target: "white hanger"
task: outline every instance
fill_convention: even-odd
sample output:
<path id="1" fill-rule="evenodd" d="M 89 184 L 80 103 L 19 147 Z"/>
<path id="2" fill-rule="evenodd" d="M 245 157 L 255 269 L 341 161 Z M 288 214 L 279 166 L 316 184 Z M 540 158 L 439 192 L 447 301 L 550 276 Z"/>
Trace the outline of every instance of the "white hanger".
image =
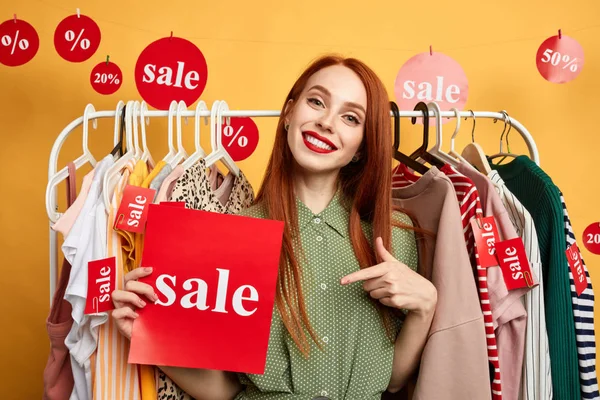
<path id="1" fill-rule="evenodd" d="M 184 101 L 179 101 L 177 108 L 177 148 L 178 152 L 170 162 L 171 167 L 174 168 L 183 160 L 188 158 L 188 155 L 185 150 L 183 146 L 182 139 L 182 128 L 181 123 L 182 117 L 181 113 L 184 111 L 187 111 L 187 107 Z M 185 122 L 187 126 L 187 117 L 185 117 Z"/>
<path id="2" fill-rule="evenodd" d="M 479 144 L 474 141 L 475 123 L 475 116 L 473 111 L 471 111 L 473 118 L 472 143 L 468 144 L 463 150 L 462 155 L 466 161 L 478 169 L 481 173 L 486 175 L 491 172 L 491 168 L 484 152 L 482 148 Z"/>
<path id="3" fill-rule="evenodd" d="M 53 196 L 54 191 L 57 186 L 68 177 L 69 174 L 67 165 L 49 179 L 46 190 L 46 210 L 50 220 L 55 223 L 61 215 L 57 211 L 56 196 Z M 92 104 L 88 104 L 85 109 L 83 115 L 83 135 L 82 144 L 83 154 L 73 161 L 76 169 L 78 169 L 88 163 L 94 168 L 97 162 L 90 151 L 88 146 L 89 128 L 89 117 L 90 113 L 97 112 Z M 92 123 L 94 129 L 97 129 L 97 120 L 93 119 Z"/>
<path id="4" fill-rule="evenodd" d="M 119 131 L 120 126 L 121 112 L 125 105 L 124 101 L 120 100 L 117 104 L 115 112 L 114 129 L 114 137 L 113 141 L 115 147 L 119 143 L 120 135 L 120 129 Z"/>
<path id="5" fill-rule="evenodd" d="M 456 117 L 456 125 L 455 130 L 451 138 L 451 146 L 450 150 L 448 154 L 461 162 L 465 162 L 468 163 L 455 149 L 455 139 L 459 132 L 461 124 L 461 119 L 459 110 L 456 108 L 451 108 L 450 110 L 454 112 Z"/>
<path id="6" fill-rule="evenodd" d="M 490 159 L 501 157 L 517 157 L 518 155 L 510 152 L 509 141 L 508 143 L 509 134 L 512 128 L 512 122 L 510 117 L 506 111 L 502 110 L 501 112 L 504 116 L 504 128 L 502 133 L 500 139 L 499 153 L 490 156 Z M 506 135 L 507 149 L 508 153 L 503 151 L 503 140 Z M 508 125 L 508 131 L 506 130 Z M 493 121 L 496 122 L 497 120 Z"/>
<path id="7" fill-rule="evenodd" d="M 140 106 L 140 102 L 136 100 L 133 104 L 132 116 L 133 128 L 134 149 L 136 158 L 141 158 L 142 150 L 139 143 L 138 128 L 138 124 L 137 115 L 139 114 Z"/>
<path id="8" fill-rule="evenodd" d="M 211 141 L 213 145 L 213 152 L 206 157 L 206 165 L 209 167 L 219 160 L 236 176 L 239 176 L 240 170 L 222 144 L 222 124 L 223 120 L 222 113 L 229 110 L 228 106 L 226 102 L 217 100 L 213 104 L 211 112 Z M 216 112 L 216 128 L 213 132 L 213 125 L 215 124 L 215 120 L 213 116 Z"/>
<path id="9" fill-rule="evenodd" d="M 116 185 L 118 182 L 120 172 L 130 160 L 135 159 L 135 150 L 133 142 L 132 126 L 133 114 L 133 101 L 128 101 L 125 112 L 125 126 L 126 148 L 126 153 L 113 164 L 106 172 L 104 176 L 102 190 L 104 203 L 107 211 L 110 209 L 110 197 L 113 193 Z"/>
<path id="10" fill-rule="evenodd" d="M 146 102 L 142 101 L 140 105 L 140 121 L 143 151 L 141 155 L 140 160 L 152 164 L 150 165 L 155 165 L 154 161 L 150 153 L 149 149 L 147 145 L 146 136 L 146 125 L 149 125 L 150 118 L 145 116 L 145 114 L 148 110 Z"/>
<path id="11" fill-rule="evenodd" d="M 206 157 L 206 154 L 200 143 L 200 111 L 208 111 L 208 109 L 205 102 L 201 100 L 198 102 L 195 113 L 195 117 L 194 121 L 195 125 L 195 152 L 190 155 L 182 164 L 183 170 L 187 170 L 199 160 Z M 205 124 L 209 124 L 208 117 L 204 117 Z"/>
<path id="12" fill-rule="evenodd" d="M 443 152 L 441 149 L 443 137 L 442 126 L 443 126 L 441 114 L 441 109 L 436 102 L 431 102 L 427 105 L 429 110 L 434 112 L 435 116 L 436 134 L 436 141 L 432 148 L 428 152 L 432 155 L 444 162 L 448 163 L 456 167 L 458 164 L 457 160 L 453 158 L 449 155 Z"/>
<path id="13" fill-rule="evenodd" d="M 173 145 L 173 121 L 174 115 L 177 110 L 178 104 L 177 106 L 177 101 L 173 100 L 170 104 L 168 112 L 168 141 L 169 151 L 167 155 L 163 159 L 166 163 L 170 163 L 177 153 Z"/>

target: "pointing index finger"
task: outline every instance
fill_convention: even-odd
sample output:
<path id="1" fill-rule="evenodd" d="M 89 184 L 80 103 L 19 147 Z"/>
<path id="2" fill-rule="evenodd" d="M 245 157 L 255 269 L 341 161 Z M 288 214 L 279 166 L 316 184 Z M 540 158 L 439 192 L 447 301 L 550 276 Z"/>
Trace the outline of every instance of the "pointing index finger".
<path id="1" fill-rule="evenodd" d="M 346 276 L 341 279 L 341 284 L 345 285 L 359 281 L 371 279 L 379 277 L 383 275 L 387 272 L 384 264 L 379 264 L 374 266 L 359 270 L 350 274 Z"/>

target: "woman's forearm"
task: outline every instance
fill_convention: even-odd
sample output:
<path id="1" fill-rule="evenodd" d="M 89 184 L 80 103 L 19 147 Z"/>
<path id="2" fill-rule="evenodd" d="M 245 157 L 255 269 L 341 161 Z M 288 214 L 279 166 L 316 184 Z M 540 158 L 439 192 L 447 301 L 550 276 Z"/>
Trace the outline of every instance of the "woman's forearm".
<path id="1" fill-rule="evenodd" d="M 396 339 L 394 349 L 394 359 L 393 363 L 392 376 L 387 390 L 394 393 L 400 390 L 406 383 L 418 367 L 423 349 L 427 340 L 428 335 L 433 317 L 433 312 L 422 313 L 414 312 L 409 312 L 404 322 L 401 330 Z"/>
<path id="2" fill-rule="evenodd" d="M 165 372 L 178 386 L 191 396 L 197 400 L 232 400 L 243 388 L 235 374 L 229 372 L 204 369 L 197 369 L 161 366 L 159 368 Z"/>

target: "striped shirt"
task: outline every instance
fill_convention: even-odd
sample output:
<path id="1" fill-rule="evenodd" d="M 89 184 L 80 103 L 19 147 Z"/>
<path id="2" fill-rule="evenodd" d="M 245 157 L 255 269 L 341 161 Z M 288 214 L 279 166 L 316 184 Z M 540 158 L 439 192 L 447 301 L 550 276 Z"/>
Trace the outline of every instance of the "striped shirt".
<path id="1" fill-rule="evenodd" d="M 482 210 L 477 189 L 472 181 L 459 173 L 448 163 L 439 169 L 449 178 L 453 185 L 460 205 L 463 230 L 467 247 L 472 261 L 476 267 L 480 301 L 484 319 L 489 362 L 493 366 L 494 374 L 491 387 L 493 400 L 500 400 L 502 397 L 500 371 L 496 339 L 487 283 L 487 269 L 480 266 L 478 256 L 474 251 L 475 247 L 475 242 L 470 223 L 477 215 L 482 215 Z M 393 189 L 405 187 L 418 180 L 418 177 L 411 173 L 406 166 L 400 164 L 393 171 L 392 185 Z"/>
<path id="2" fill-rule="evenodd" d="M 109 318 L 107 322 L 100 326 L 99 332 L 96 365 L 94 376 L 94 385 L 93 400 L 141 400 L 139 376 L 137 365 L 128 363 L 129 341 L 120 334 L 113 319 Z M 124 290 L 124 266 L 121 245 L 121 237 L 116 231 L 112 229 L 118 207 L 120 203 L 123 191 L 134 168 L 134 162 L 132 159 L 126 166 L 113 194 L 108 217 L 108 244 L 107 249 L 108 257 L 116 256 L 116 289 Z"/>
<path id="3" fill-rule="evenodd" d="M 591 281 L 588 270 L 583 258 L 581 258 L 581 264 L 585 272 L 587 279 L 587 288 L 578 296 L 575 288 L 573 274 L 568 266 L 572 300 L 575 322 L 576 338 L 582 399 L 600 399 L 600 394 L 598 388 L 596 369 L 596 349 L 594 323 L 594 295 Z M 563 207 L 567 248 L 576 243 L 576 240 L 568 214 L 563 194 L 560 193 L 561 200 Z"/>
<path id="4" fill-rule="evenodd" d="M 525 359 L 523 371 L 521 390 L 521 399 L 526 400 L 551 400 L 553 396 L 550 357 L 548 346 L 548 337 L 546 327 L 544 296 L 544 286 L 541 268 L 540 253 L 536 229 L 530 214 L 517 198 L 508 189 L 497 171 L 493 170 L 487 175 L 494 185 L 518 234 L 523 241 L 533 274 L 538 277 L 539 285 L 524 295 L 524 305 L 527 312 L 527 326 L 525 342 Z"/>

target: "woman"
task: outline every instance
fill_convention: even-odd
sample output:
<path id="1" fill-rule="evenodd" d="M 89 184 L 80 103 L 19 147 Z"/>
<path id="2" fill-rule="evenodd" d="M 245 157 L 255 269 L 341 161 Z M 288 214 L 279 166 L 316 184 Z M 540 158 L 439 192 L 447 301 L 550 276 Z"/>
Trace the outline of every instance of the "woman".
<path id="1" fill-rule="evenodd" d="M 417 368 L 432 320 L 437 298 L 434 286 L 415 272 L 417 261 L 415 229 L 407 215 L 391 209 L 391 135 L 388 96 L 382 83 L 372 70 L 356 59 L 329 56 L 316 60 L 300 77 L 288 95 L 278 124 L 274 147 L 262 186 L 253 206 L 244 213 L 249 216 L 286 221 L 278 280 L 276 302 L 270 335 L 265 373 L 261 375 L 237 375 L 222 371 L 161 367 L 164 372 L 188 393 L 198 399 L 302 399 L 319 398 L 377 399 L 385 391 L 398 392 Z M 156 300 L 152 287 L 135 280 L 151 273 L 144 267 L 126 274 L 126 291 L 115 291 L 113 297 L 117 308 L 112 314 L 123 334 L 130 338 L 136 307 L 143 307 L 141 296 Z"/>

